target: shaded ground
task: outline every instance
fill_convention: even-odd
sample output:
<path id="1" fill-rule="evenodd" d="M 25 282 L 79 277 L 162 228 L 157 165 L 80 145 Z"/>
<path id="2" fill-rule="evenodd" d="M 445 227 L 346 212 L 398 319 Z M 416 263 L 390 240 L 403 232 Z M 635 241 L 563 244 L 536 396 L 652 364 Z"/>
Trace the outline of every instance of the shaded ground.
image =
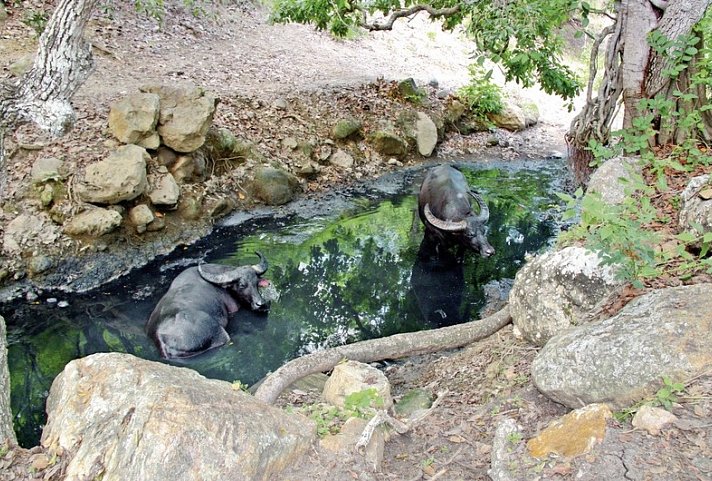
<path id="1" fill-rule="evenodd" d="M 30 167 L 40 148 L 43 155 L 69 155 L 76 170 L 106 154 L 113 144 L 106 130 L 109 102 L 146 84 L 192 82 L 219 93 L 221 99 L 215 123 L 257 143 L 262 153 L 290 168 L 295 160 L 281 146 L 285 136 L 327 138 L 332 119 L 346 111 L 369 111 L 375 120 L 397 108 L 383 93 L 389 88 L 388 80 L 414 77 L 421 85 L 435 79 L 439 84 L 429 92 L 434 100 L 439 89 L 453 89 L 467 82 L 468 45 L 417 19 L 390 33 L 380 33 L 348 41 L 338 41 L 300 25 L 272 26 L 265 23 L 266 12 L 250 4 L 229 4 L 217 22 L 209 17 L 195 18 L 179 10 L 170 10 L 163 28 L 118 6 L 111 16 L 98 14 L 90 28 L 98 68 L 74 99 L 80 118 L 74 131 L 62 140 L 47 139 L 30 128 L 21 130 L 10 140 L 10 178 L 0 217 L 3 226 L 18 213 L 38 208 L 26 191 Z M 444 395 L 437 409 L 406 435 L 392 437 L 386 446 L 382 471 L 376 474 L 357 457 L 347 459 L 316 451 L 282 477 L 286 480 L 482 480 L 488 479 L 493 434 L 499 422 L 507 416 L 521 424 L 525 440 L 567 410 L 541 396 L 529 380 L 529 367 L 536 350 L 505 330 L 469 348 L 382 365 L 398 396 L 417 386 Z M 712 425 L 712 379 L 704 376 L 690 386 L 682 403 L 672 406 L 680 421 L 656 437 L 632 429 L 629 423 L 612 421 L 604 447 L 578 460 L 549 459 L 525 473 L 521 479 L 712 480 Z M 542 113 L 540 124 L 522 133 L 495 132 L 500 141 L 496 147 L 487 147 L 492 134 L 449 135 L 437 148 L 443 158 L 469 154 L 483 158 L 544 157 L 563 148 L 563 134 L 571 117 L 559 101 L 534 91 L 520 93 L 536 101 Z M 25 12 L 50 6 L 39 2 L 22 2 L 24 10 L 10 10 L 10 19 L 0 25 L 0 52 L 2 76 L 9 76 L 8 65 L 34 51 L 33 30 L 20 21 Z M 0 480 L 61 478 L 62 466 L 36 450 L 16 450 L 0 458 Z M 320 177 L 305 184 L 305 194 L 322 192 L 333 185 L 376 176 L 400 165 L 377 159 L 359 165 L 350 175 L 328 167 Z M 250 167 L 246 165 L 241 177 L 215 180 L 210 195 L 240 189 Z M 315 402 L 309 393 L 287 392 L 282 401 Z M 48 249 L 83 249 L 64 239 Z M 165 239 L 167 245 L 155 248 L 155 254 L 173 247 L 177 239 Z M 286 99 L 290 107 L 286 112 L 275 106 L 276 99 Z M 3 259 L 3 263 L 12 272 L 14 259 Z M 250 208 L 247 197 L 239 208 Z M 407 165 L 424 159 L 405 159 Z"/>

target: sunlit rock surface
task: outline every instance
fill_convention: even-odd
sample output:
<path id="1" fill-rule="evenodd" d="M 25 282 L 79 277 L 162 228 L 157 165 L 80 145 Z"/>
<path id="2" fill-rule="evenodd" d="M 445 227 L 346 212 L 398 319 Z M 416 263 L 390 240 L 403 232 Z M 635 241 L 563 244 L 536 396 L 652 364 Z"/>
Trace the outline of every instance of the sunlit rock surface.
<path id="1" fill-rule="evenodd" d="M 148 185 L 146 170 L 147 164 L 150 160 L 150 156 L 144 148 L 132 144 L 128 144 L 118 148 L 104 160 L 89 165 L 81 182 L 77 186 L 77 193 L 81 200 L 92 203 L 107 204 L 113 204 L 127 200 L 131 200 L 144 193 Z"/>
<path id="2" fill-rule="evenodd" d="M 261 403 L 228 382 L 207 379 L 192 370 L 144 360 L 125 354 L 101 353 L 70 362 L 53 383 L 47 403 L 48 421 L 42 436 L 42 445 L 51 449 L 60 449 L 71 455 L 65 480 L 83 479 L 175 481 L 204 479 L 223 480 L 270 480 L 310 447 L 315 438 L 315 425 L 307 419 Z"/>
<path id="3" fill-rule="evenodd" d="M 568 328 L 585 322 L 587 314 L 620 285 L 611 266 L 602 266 L 602 259 L 595 253 L 580 247 L 573 246 L 557 251 L 547 252 L 530 260 L 517 273 L 509 297 L 513 323 L 523 337 L 534 344 L 543 345 L 552 337 Z"/>
<path id="4" fill-rule="evenodd" d="M 644 397 L 653 394 L 661 387 L 663 375 L 675 381 L 687 379 L 712 368 L 712 284 L 699 284 L 653 291 L 633 300 L 612 318 L 571 329 L 549 340 L 532 363 L 532 379 L 538 389 L 550 399 L 570 407 L 578 407 L 590 403 L 605 402 L 615 408 L 627 407 Z"/>
<path id="5" fill-rule="evenodd" d="M 571 458 L 590 452 L 595 446 L 603 441 L 606 430 L 606 421 L 612 415 L 608 407 L 604 404 L 591 404 L 582 408 L 575 410 L 552 422 L 541 432 L 535 437 L 528 441 L 527 446 L 530 454 L 537 458 L 545 458 L 551 454 Z"/>

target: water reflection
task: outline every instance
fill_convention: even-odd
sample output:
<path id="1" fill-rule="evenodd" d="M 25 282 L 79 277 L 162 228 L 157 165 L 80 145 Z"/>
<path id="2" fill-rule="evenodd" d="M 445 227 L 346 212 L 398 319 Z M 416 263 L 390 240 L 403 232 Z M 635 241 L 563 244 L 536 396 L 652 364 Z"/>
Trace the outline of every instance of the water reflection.
<path id="1" fill-rule="evenodd" d="M 464 263 L 459 261 L 452 252 L 442 249 L 438 252 L 431 243 L 422 240 L 411 273 L 411 287 L 414 294 L 423 319 L 430 327 L 435 328 L 457 324 L 470 317 L 469 313 L 461 314 L 463 296 L 465 288 Z"/>
<path id="2" fill-rule="evenodd" d="M 476 318 L 488 300 L 485 286 L 497 286 L 499 280 L 512 278 L 527 253 L 539 250 L 552 236 L 557 225 L 548 215 L 555 200 L 552 184 L 561 171 L 489 169 L 465 171 L 468 181 L 485 196 L 490 208 L 489 239 L 498 254 L 486 260 L 469 251 L 460 263 L 447 251 L 436 257 L 422 250 L 423 230 L 416 213 L 416 198 L 410 191 L 377 199 L 362 198 L 338 217 L 296 218 L 280 226 L 266 221 L 222 230 L 183 252 L 178 252 L 96 292 L 72 297 L 68 309 L 42 301 L 34 305 L 21 302 L 0 306 L 0 311 L 8 321 L 12 400 L 19 440 L 24 446 L 36 445 L 44 418 L 44 401 L 52 380 L 70 360 L 98 352 L 124 352 L 158 361 L 158 351 L 142 330 L 146 320 L 175 275 L 200 260 L 241 266 L 253 262 L 255 250 L 264 253 L 271 267 L 266 274 L 281 296 L 266 317 L 243 309 L 231 317 L 226 329 L 233 340 L 227 345 L 190 359 L 169 363 L 193 368 L 208 377 L 252 384 L 290 359 L 315 350 L 359 340 L 449 325 Z"/>

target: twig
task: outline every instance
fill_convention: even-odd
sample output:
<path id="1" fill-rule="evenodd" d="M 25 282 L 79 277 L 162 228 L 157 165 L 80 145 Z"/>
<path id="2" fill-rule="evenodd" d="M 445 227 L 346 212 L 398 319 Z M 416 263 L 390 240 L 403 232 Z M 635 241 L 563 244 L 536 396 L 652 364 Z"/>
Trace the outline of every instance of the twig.
<path id="1" fill-rule="evenodd" d="M 446 390 L 440 393 L 429 409 L 421 413 L 406 423 L 389 415 L 385 410 L 379 410 L 373 418 L 369 421 L 354 448 L 362 454 L 366 447 L 369 443 L 377 427 L 383 424 L 389 424 L 399 434 L 404 434 L 412 429 L 418 423 L 433 412 L 437 408 L 441 401 L 449 392 Z"/>

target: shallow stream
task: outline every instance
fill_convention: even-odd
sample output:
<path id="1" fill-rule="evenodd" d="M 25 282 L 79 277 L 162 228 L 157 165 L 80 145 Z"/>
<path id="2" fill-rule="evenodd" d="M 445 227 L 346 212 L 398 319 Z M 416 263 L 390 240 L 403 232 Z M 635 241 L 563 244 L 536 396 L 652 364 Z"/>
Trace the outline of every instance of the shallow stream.
<path id="1" fill-rule="evenodd" d="M 252 384 L 290 359 L 322 348 L 365 339 L 450 325 L 478 318 L 485 311 L 502 303 L 526 253 L 533 253 L 547 246 L 559 227 L 556 192 L 563 190 L 565 171 L 562 161 L 545 162 L 508 164 L 461 164 L 469 183 L 484 196 L 490 207 L 489 240 L 496 250 L 494 257 L 483 259 L 469 252 L 461 264 L 449 255 L 424 260 L 417 255 L 424 231 L 416 213 L 416 193 L 425 172 L 423 168 L 400 173 L 367 186 L 306 201 L 293 211 L 267 209 L 250 216 L 239 214 L 226 220 L 214 233 L 194 245 L 182 248 L 102 288 L 84 294 L 44 293 L 35 302 L 19 301 L 0 305 L 0 312 L 7 321 L 14 421 L 20 443 L 27 448 L 37 444 L 45 418 L 44 405 L 52 380 L 70 360 L 98 352 L 127 352 L 146 359 L 159 360 L 157 350 L 143 331 L 144 322 L 174 277 L 183 269 L 200 261 L 238 265 L 257 263 L 256 250 L 264 253 L 270 265 L 267 276 L 279 296 L 266 316 L 243 309 L 232 317 L 227 329 L 233 339 L 230 344 L 197 357 L 172 364 L 193 368 L 207 377 Z"/>

